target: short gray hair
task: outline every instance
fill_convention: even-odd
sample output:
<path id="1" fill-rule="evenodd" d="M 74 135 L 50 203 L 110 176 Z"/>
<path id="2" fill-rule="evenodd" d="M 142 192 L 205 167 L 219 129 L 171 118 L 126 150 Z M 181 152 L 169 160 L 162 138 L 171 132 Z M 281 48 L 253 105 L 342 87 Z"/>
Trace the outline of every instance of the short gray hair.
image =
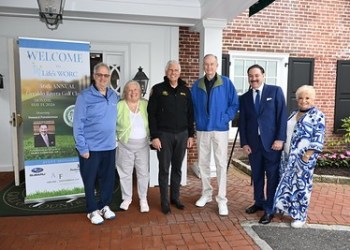
<path id="1" fill-rule="evenodd" d="M 165 72 L 169 69 L 170 65 L 175 64 L 177 64 L 179 68 L 179 72 L 181 72 L 181 67 L 180 63 L 176 60 L 169 60 L 166 65 L 165 70 Z"/>
<path id="2" fill-rule="evenodd" d="M 101 62 L 99 63 L 94 66 L 93 73 L 95 74 L 100 67 L 103 67 L 107 69 L 108 71 L 108 73 L 110 73 L 110 69 L 108 65 L 105 63 Z"/>
<path id="3" fill-rule="evenodd" d="M 296 91 L 295 96 L 296 94 L 296 98 L 297 100 L 302 93 L 306 93 L 309 94 L 311 99 L 315 99 L 316 95 L 316 92 L 313 86 L 311 85 L 303 85 L 299 87 Z"/>

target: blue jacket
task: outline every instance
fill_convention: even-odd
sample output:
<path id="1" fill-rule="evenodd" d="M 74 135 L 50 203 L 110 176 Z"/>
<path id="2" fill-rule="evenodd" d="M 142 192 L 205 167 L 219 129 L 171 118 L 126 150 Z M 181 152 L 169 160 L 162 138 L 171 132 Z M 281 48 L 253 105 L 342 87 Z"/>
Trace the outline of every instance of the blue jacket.
<path id="1" fill-rule="evenodd" d="M 251 89 L 241 96 L 240 101 L 240 106 L 239 127 L 241 147 L 245 145 L 249 145 L 253 152 L 258 150 L 259 141 L 258 128 L 260 129 L 260 137 L 265 151 L 272 152 L 271 146 L 275 140 L 286 141 L 287 112 L 284 95 L 282 89 L 277 86 L 269 85 L 265 84 L 263 88 L 260 104 L 260 109 L 258 113 L 255 111 L 253 99 L 253 91 Z"/>
<path id="2" fill-rule="evenodd" d="M 101 151 L 112 150 L 116 148 L 116 131 L 117 109 L 117 103 L 119 99 L 117 95 L 112 89 L 108 88 L 106 97 L 104 96 L 92 85 L 88 88 L 83 90 L 78 96 L 75 105 L 73 123 L 73 132 L 77 150 L 78 150 L 80 155 L 81 155 L 90 151 Z"/>
<path id="3" fill-rule="evenodd" d="M 229 131 L 229 123 L 235 116 L 238 110 L 239 106 L 239 100 L 234 86 L 230 79 L 224 76 L 217 75 L 217 79 L 212 88 L 210 92 L 209 105 L 209 114 L 207 108 L 208 97 L 204 80 L 204 77 L 197 80 L 192 87 L 191 91 L 192 95 L 194 110 L 196 129 L 198 131 Z"/>

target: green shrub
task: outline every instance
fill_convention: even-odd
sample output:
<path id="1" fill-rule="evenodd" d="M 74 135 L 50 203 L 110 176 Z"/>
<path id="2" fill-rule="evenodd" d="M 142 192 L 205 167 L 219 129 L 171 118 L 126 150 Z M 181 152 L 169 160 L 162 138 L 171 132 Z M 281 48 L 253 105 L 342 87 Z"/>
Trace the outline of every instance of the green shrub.
<path id="1" fill-rule="evenodd" d="M 342 152 L 324 152 L 320 154 L 318 159 L 317 162 L 317 167 L 341 168 L 350 168 L 350 150 L 345 150 Z M 341 127 L 344 129 L 344 133 L 341 139 L 341 140 L 330 142 L 329 145 L 334 146 L 344 145 L 346 149 L 349 149 L 350 141 L 350 117 L 345 117 L 347 118 L 341 119 L 342 123 Z"/>
<path id="2" fill-rule="evenodd" d="M 328 152 L 320 154 L 319 158 L 318 158 L 316 167 L 331 168 L 350 168 L 350 151 L 347 151 L 343 152 L 336 152 L 338 153 Z"/>

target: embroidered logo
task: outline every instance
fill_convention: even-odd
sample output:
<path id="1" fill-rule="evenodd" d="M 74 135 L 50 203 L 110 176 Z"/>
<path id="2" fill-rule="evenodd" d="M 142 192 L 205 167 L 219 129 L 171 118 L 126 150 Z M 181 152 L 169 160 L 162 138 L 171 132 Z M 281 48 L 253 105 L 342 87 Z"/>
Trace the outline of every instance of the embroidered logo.
<path id="1" fill-rule="evenodd" d="M 184 92 L 180 92 L 180 95 L 185 96 L 186 96 L 186 93 Z"/>
<path id="2" fill-rule="evenodd" d="M 168 96 L 170 94 L 166 91 L 163 91 L 162 94 L 164 96 Z"/>

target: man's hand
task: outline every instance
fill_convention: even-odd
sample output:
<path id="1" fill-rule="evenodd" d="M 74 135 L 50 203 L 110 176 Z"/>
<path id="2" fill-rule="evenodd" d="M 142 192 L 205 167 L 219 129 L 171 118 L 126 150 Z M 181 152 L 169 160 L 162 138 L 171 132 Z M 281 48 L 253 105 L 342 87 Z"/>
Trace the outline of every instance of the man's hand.
<path id="1" fill-rule="evenodd" d="M 162 147 L 161 144 L 161 142 L 159 138 L 156 138 L 152 140 L 152 145 L 156 150 L 160 151 Z"/>
<path id="2" fill-rule="evenodd" d="M 82 154 L 81 157 L 85 159 L 88 159 L 90 155 L 88 151 L 87 153 Z"/>
<path id="3" fill-rule="evenodd" d="M 188 150 L 190 148 L 192 148 L 193 144 L 193 137 L 189 137 L 187 141 L 187 146 Z"/>
<path id="4" fill-rule="evenodd" d="M 252 153 L 252 151 L 249 145 L 244 145 L 243 148 L 243 152 L 248 155 Z"/>
<path id="5" fill-rule="evenodd" d="M 276 151 L 282 150 L 284 142 L 285 141 L 275 140 L 271 148 Z"/>

